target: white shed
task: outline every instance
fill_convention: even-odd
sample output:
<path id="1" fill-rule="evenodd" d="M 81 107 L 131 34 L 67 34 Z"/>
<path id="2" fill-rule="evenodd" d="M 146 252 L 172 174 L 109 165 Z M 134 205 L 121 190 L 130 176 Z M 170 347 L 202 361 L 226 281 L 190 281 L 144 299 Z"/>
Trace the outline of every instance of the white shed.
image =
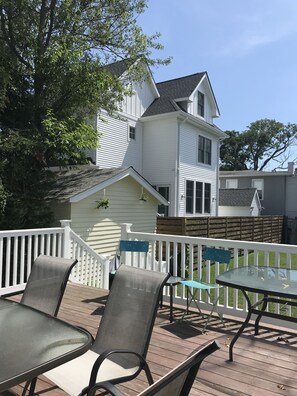
<path id="1" fill-rule="evenodd" d="M 117 249 L 120 237 L 120 223 L 133 223 L 133 230 L 151 233 L 155 231 L 158 205 L 168 205 L 167 201 L 137 172 L 132 167 L 124 168 L 118 168 L 100 169 L 95 166 L 81 166 L 70 169 L 57 171 L 52 173 L 53 177 L 52 187 L 47 197 L 53 210 L 56 223 L 61 219 L 71 219 L 71 228 L 96 251 L 100 254 L 108 255 L 114 255 Z"/>
<path id="2" fill-rule="evenodd" d="M 230 188 L 231 189 L 219 189 L 219 216 L 259 216 L 261 213 L 261 203 L 259 198 L 258 193 L 256 188 L 245 188 L 241 189 L 235 188 L 234 189 Z"/>

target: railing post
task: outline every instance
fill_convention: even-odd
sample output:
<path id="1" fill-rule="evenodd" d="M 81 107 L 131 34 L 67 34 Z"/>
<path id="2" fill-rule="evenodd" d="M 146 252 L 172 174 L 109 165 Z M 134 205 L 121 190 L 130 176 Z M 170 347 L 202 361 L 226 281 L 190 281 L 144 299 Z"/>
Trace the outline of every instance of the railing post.
<path id="1" fill-rule="evenodd" d="M 129 234 L 131 231 L 132 223 L 122 223 L 120 224 L 121 228 L 121 239 L 125 240 L 129 239 Z"/>
<path id="2" fill-rule="evenodd" d="M 71 220 L 60 220 L 61 226 L 63 229 L 64 227 L 64 238 L 63 242 L 62 253 L 64 258 L 71 258 L 71 251 L 70 232 L 71 228 L 70 227 Z"/>

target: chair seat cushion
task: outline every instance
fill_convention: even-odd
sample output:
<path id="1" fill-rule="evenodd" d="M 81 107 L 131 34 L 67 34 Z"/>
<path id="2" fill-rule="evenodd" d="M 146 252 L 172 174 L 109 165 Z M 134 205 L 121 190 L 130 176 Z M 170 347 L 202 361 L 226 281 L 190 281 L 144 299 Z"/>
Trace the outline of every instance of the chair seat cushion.
<path id="1" fill-rule="evenodd" d="M 70 395 L 77 396 L 81 391 L 81 390 L 89 384 L 90 376 L 93 365 L 99 355 L 91 350 L 89 350 L 84 354 L 56 368 L 49 371 L 44 374 L 47 378 L 53 382 Z M 99 370 L 97 377 L 97 382 L 114 380 L 118 378 L 135 374 L 139 368 L 138 366 L 132 368 L 126 369 L 106 358 Z"/>
<path id="2" fill-rule="evenodd" d="M 190 287 L 200 289 L 205 289 L 218 288 L 219 286 L 220 285 L 207 283 L 201 281 L 187 280 L 183 281 L 180 282 L 180 283 L 188 287 Z"/>

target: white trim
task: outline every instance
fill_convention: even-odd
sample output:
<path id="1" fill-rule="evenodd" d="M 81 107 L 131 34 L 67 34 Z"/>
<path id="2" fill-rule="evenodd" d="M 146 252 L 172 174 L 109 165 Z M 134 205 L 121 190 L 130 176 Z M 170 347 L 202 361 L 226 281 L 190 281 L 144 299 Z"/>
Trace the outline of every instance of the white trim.
<path id="1" fill-rule="evenodd" d="M 78 202 L 87 197 L 102 190 L 115 183 L 129 176 L 135 180 L 153 196 L 161 203 L 167 206 L 169 202 L 160 195 L 148 182 L 131 167 L 110 178 L 85 191 L 75 195 L 68 200 L 72 203 Z"/>

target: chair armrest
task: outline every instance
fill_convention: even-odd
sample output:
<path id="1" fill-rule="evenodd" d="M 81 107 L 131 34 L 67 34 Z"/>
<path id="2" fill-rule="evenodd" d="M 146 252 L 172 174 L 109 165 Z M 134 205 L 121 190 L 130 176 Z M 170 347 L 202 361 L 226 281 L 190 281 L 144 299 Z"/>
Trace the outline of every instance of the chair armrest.
<path id="1" fill-rule="evenodd" d="M 108 392 L 108 394 L 112 395 L 113 396 L 124 396 L 124 394 L 111 383 L 106 381 L 107 382 L 100 382 L 93 386 L 88 393 L 88 396 L 95 396 L 96 391 L 102 389 Z"/>
<path id="2" fill-rule="evenodd" d="M 90 389 L 94 387 L 96 383 L 97 374 L 103 361 L 111 355 L 114 354 L 131 354 L 135 356 L 139 359 L 140 363 L 140 369 L 144 368 L 148 378 L 149 384 L 153 384 L 153 379 L 150 370 L 146 361 L 144 357 L 138 353 L 130 350 L 124 349 L 113 350 L 109 349 L 100 354 L 93 365 L 88 388 Z"/>

